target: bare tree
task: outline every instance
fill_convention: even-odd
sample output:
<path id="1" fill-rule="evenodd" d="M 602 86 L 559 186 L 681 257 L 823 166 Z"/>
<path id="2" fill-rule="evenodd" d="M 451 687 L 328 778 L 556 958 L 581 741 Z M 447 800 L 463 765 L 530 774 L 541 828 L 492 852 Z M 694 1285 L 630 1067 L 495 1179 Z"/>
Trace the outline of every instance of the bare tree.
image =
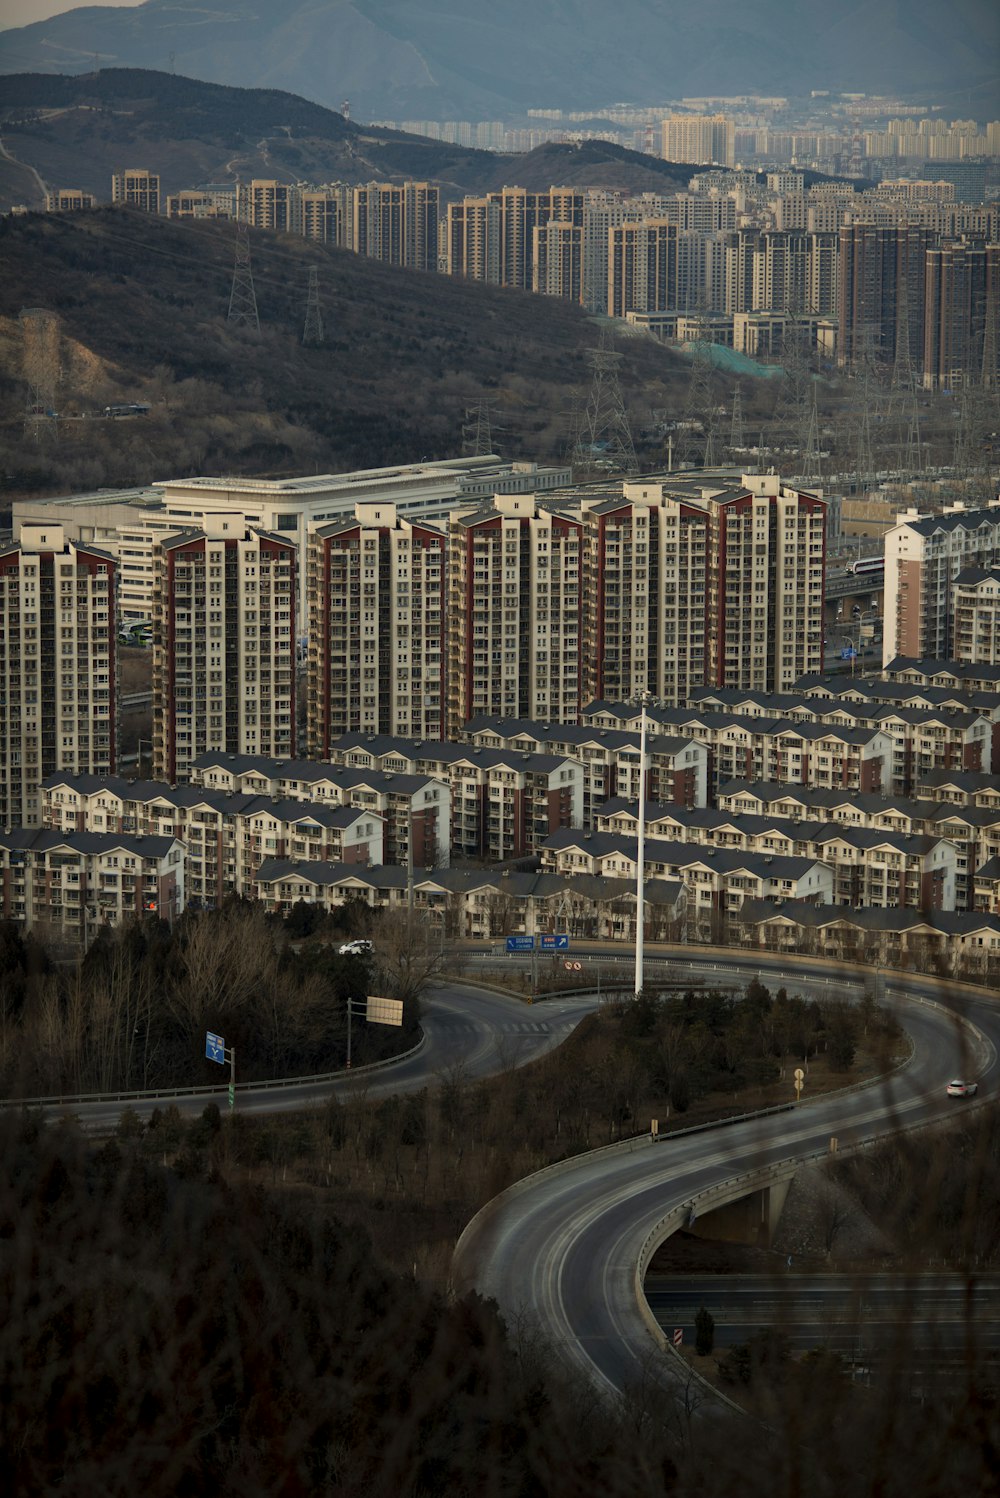
<path id="1" fill-rule="evenodd" d="M 385 984 L 386 996 L 407 1001 L 416 1001 L 443 971 L 444 955 L 440 941 L 426 923 L 408 911 L 386 910 L 382 915 L 377 931 L 374 964 L 376 975 Z"/>

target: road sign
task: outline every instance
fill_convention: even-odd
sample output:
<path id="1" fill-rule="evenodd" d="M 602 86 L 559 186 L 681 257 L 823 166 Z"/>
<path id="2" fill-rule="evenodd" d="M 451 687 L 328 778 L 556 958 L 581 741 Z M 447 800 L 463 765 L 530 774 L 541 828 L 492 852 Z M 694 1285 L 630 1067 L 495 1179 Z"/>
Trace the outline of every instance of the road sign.
<path id="1" fill-rule="evenodd" d="M 235 1085 L 230 1082 L 228 1090 L 228 1101 L 230 1110 L 234 1109 L 235 1105 Z"/>
<path id="2" fill-rule="evenodd" d="M 534 940 L 533 936 L 527 935 L 515 935 L 506 937 L 506 949 L 508 953 L 532 951 L 534 946 Z"/>
<path id="3" fill-rule="evenodd" d="M 673 1335 L 672 1339 L 674 1347 L 679 1347 L 683 1345 L 683 1328 L 675 1328 L 673 1331 Z"/>
<path id="4" fill-rule="evenodd" d="M 366 1020 L 371 1023 L 401 1026 L 403 1022 L 403 1001 L 373 996 L 367 996 L 366 1007 Z"/>
<path id="5" fill-rule="evenodd" d="M 568 934 L 562 933 L 554 933 L 550 934 L 542 934 L 540 938 L 540 947 L 542 951 L 565 951 L 569 949 L 570 942 Z"/>
<path id="6" fill-rule="evenodd" d="M 564 962 L 564 969 L 567 971 L 574 971 L 574 964 L 572 961 L 568 960 Z"/>
<path id="7" fill-rule="evenodd" d="M 206 1058 L 219 1064 L 225 1064 L 225 1045 L 224 1038 L 211 1032 L 206 1032 L 206 1047 L 205 1052 Z"/>
<path id="8" fill-rule="evenodd" d="M 582 971 L 582 963 L 576 960 L 572 965 L 573 971 L 578 972 Z"/>
<path id="9" fill-rule="evenodd" d="M 856 655 L 856 651 L 851 647 L 841 649 L 840 658 L 845 661 L 854 659 Z"/>
<path id="10" fill-rule="evenodd" d="M 805 1074 L 803 1068 L 796 1068 L 794 1072 L 794 1076 L 797 1081 L 803 1081 Z"/>

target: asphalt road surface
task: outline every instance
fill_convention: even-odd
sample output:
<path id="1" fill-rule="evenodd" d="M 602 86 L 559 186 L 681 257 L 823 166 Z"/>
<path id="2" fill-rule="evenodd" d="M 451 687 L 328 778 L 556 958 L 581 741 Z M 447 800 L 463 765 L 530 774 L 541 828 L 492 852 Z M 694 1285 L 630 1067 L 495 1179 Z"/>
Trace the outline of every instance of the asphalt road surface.
<path id="1" fill-rule="evenodd" d="M 897 999 L 899 1015 L 915 1045 L 908 1067 L 875 1086 L 803 1103 L 791 1111 L 654 1142 L 646 1139 L 563 1164 L 521 1182 L 488 1205 L 467 1228 L 456 1250 L 453 1272 L 458 1287 L 470 1285 L 497 1299 L 502 1313 L 512 1318 L 526 1312 L 536 1318 L 550 1340 L 600 1385 L 619 1392 L 638 1373 L 651 1341 L 636 1295 L 635 1272 L 643 1246 L 669 1212 L 680 1209 L 706 1191 L 779 1162 L 824 1156 L 834 1135 L 842 1151 L 902 1127 L 922 1125 L 954 1116 L 944 1090 L 949 1077 L 973 1070 L 980 1079 L 980 1098 L 997 1091 L 1000 1007 L 969 989 L 957 1002 L 981 1034 L 971 1036 L 948 1009 L 916 1002 L 917 998 L 948 1000 L 947 989 L 930 978 L 893 976 L 886 985 L 891 996 L 903 987 L 910 997 Z M 809 964 L 814 979 L 839 975 L 833 964 Z"/>
<path id="2" fill-rule="evenodd" d="M 694 1342 L 695 1317 L 702 1306 L 714 1317 L 716 1349 L 743 1342 L 763 1327 L 777 1327 L 787 1336 L 793 1352 L 822 1346 L 855 1360 L 881 1351 L 892 1352 L 901 1337 L 912 1351 L 952 1356 L 965 1354 L 971 1338 L 978 1351 L 1000 1351 L 1000 1276 L 991 1273 L 971 1280 L 955 1274 L 883 1275 L 798 1274 L 788 1270 L 782 1258 L 772 1274 L 646 1275 L 646 1296 L 659 1323 L 669 1335 L 680 1328 L 688 1345 Z"/>

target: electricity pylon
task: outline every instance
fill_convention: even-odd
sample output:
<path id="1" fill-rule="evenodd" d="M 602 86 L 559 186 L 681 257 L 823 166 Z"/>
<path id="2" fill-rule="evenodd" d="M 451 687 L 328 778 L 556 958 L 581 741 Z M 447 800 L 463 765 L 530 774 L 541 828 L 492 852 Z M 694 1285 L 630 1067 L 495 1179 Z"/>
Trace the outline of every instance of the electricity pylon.
<path id="1" fill-rule="evenodd" d="M 639 470 L 619 377 L 619 368 L 623 356 L 614 350 L 611 332 L 603 329 L 599 346 L 587 355 L 594 373 L 590 393 L 573 454 L 573 462 L 584 465 L 593 464 L 595 457 L 601 457 L 616 469 L 631 475 Z"/>
<path id="2" fill-rule="evenodd" d="M 55 437 L 57 430 L 55 412 L 60 370 L 60 338 L 58 321 L 54 313 L 44 308 L 23 308 L 19 317 L 22 333 L 23 369 L 27 388 L 24 423 L 25 433 L 40 441 Z"/>
<path id="3" fill-rule="evenodd" d="M 309 271 L 308 287 L 304 328 L 302 341 L 305 346 L 320 346 L 324 341 L 324 327 L 319 297 L 318 270 L 314 265 Z"/>
<path id="4" fill-rule="evenodd" d="M 249 327 L 259 332 L 259 318 L 252 273 L 249 232 L 248 224 L 238 219 L 236 223 L 236 242 L 234 270 L 228 314 L 228 321 L 233 324 Z"/>

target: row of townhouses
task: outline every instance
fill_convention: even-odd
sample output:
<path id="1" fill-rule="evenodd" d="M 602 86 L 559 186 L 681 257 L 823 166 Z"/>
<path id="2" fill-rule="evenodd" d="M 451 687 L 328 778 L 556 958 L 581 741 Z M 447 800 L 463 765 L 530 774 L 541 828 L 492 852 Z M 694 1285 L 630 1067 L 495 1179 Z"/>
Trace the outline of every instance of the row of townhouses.
<path id="1" fill-rule="evenodd" d="M 17 829 L 0 833 L 0 919 L 13 921 L 38 934 L 51 935 L 87 946 L 103 927 L 152 916 L 172 922 L 185 909 L 187 856 L 184 844 L 174 836 L 147 836 L 81 832 L 67 834 L 47 829 Z"/>

